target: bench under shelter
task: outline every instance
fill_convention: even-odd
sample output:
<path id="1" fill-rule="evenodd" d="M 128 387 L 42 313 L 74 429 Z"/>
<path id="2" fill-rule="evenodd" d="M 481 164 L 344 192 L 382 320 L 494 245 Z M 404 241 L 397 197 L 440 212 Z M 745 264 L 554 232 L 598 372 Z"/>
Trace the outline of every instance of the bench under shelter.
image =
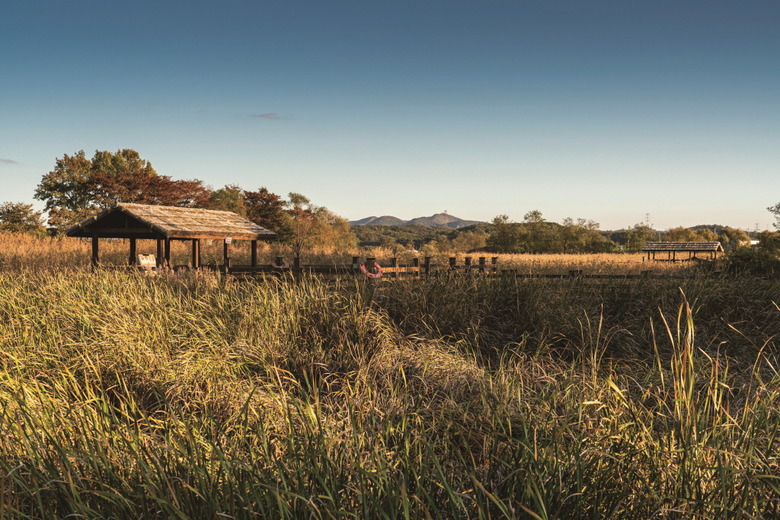
<path id="1" fill-rule="evenodd" d="M 229 247 L 233 240 L 251 241 L 251 262 L 253 267 L 257 267 L 257 245 L 259 240 L 273 239 L 276 234 L 232 212 L 194 208 L 124 203 L 120 203 L 67 229 L 66 236 L 92 239 L 92 266 L 99 266 L 99 239 L 129 239 L 129 265 L 134 266 L 138 263 L 137 240 L 157 240 L 156 267 L 171 267 L 171 241 L 191 241 L 191 268 L 201 268 L 201 240 L 223 240 L 224 265 L 229 268 L 230 264 Z"/>

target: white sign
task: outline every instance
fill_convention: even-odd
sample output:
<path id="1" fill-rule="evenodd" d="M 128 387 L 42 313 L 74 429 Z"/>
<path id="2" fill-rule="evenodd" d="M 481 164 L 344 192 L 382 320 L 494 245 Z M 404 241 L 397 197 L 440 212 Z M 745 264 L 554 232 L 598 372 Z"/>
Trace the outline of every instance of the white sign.
<path id="1" fill-rule="evenodd" d="M 224 241 L 225 241 L 226 244 L 230 244 L 232 241 L 232 237 L 226 237 Z"/>

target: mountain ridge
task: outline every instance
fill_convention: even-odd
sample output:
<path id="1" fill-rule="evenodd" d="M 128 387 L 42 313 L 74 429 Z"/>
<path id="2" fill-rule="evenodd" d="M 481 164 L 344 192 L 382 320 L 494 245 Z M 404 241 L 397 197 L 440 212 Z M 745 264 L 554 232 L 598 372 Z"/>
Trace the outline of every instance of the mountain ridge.
<path id="1" fill-rule="evenodd" d="M 482 221 L 468 220 L 461 219 L 447 213 L 437 213 L 427 217 L 419 217 L 406 221 L 396 217 L 388 215 L 378 217 L 372 216 L 350 222 L 352 226 L 374 225 L 391 226 L 396 225 L 400 226 L 407 225 L 414 225 L 438 227 L 447 227 L 453 229 L 458 229 L 482 223 Z"/>

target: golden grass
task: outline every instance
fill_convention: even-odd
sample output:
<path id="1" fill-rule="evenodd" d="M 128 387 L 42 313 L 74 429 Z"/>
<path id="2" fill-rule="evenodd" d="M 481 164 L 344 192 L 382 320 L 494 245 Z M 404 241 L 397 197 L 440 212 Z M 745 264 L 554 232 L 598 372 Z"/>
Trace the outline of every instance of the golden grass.
<path id="1" fill-rule="evenodd" d="M 130 271 L 73 269 L 89 263 L 89 242 L 5 236 L 0 244 L 0 518 L 617 518 L 772 518 L 780 514 L 780 343 L 779 280 L 713 277 L 590 281 L 445 276 L 373 286 L 360 278 L 320 279 L 313 277 L 249 280 L 188 272 L 150 277 Z M 619 266 L 623 255 L 559 257 L 542 266 L 537 255 L 502 260 L 532 263 L 530 269 L 637 269 L 642 261 Z M 106 244 L 106 257 L 122 260 L 126 244 Z"/>

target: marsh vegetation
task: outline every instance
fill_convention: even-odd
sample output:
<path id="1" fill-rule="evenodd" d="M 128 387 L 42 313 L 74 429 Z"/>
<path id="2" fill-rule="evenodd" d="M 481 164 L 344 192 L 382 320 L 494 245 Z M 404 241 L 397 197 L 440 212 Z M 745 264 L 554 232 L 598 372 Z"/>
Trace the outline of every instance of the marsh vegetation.
<path id="1" fill-rule="evenodd" d="M 673 279 L 584 281 L 447 276 L 371 286 L 361 279 L 284 278 L 245 280 L 190 273 L 149 277 L 134 272 L 82 269 L 87 257 L 76 241 L 32 240 L 19 250 L 3 241 L 0 296 L 0 518 L 493 518 L 776 518 L 780 493 L 778 338 L 780 334 L 780 280 L 767 278 L 694 276 Z"/>

